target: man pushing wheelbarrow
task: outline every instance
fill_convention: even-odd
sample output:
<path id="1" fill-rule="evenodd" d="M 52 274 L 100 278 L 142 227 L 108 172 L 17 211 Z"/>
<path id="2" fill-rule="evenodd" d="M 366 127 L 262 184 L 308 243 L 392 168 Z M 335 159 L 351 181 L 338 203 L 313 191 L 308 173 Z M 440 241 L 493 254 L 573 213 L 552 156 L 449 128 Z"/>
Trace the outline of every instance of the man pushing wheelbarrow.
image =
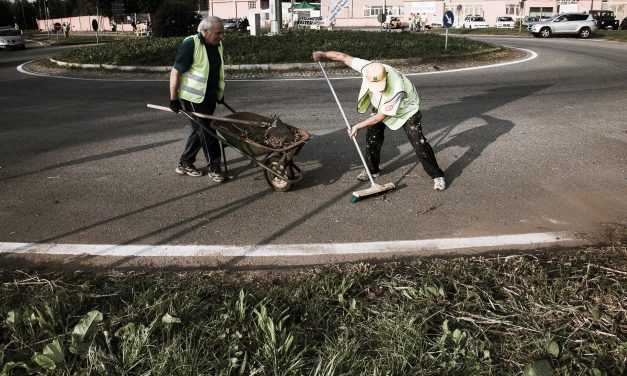
<path id="1" fill-rule="evenodd" d="M 237 112 L 224 102 L 224 90 L 225 86 L 222 39 L 224 35 L 224 25 L 220 18 L 212 16 L 202 20 L 198 27 L 198 34 L 188 37 L 181 43 L 170 77 L 170 108 L 149 104 L 149 108 L 180 113 L 188 117 L 191 123 L 184 151 L 175 170 L 178 175 L 197 177 L 204 174 L 194 166 L 197 153 L 202 149 L 208 162 L 208 174 L 216 183 L 226 180 L 226 165 L 223 173 L 220 165 L 224 156 L 224 150 L 221 144 L 230 146 L 251 161 L 249 165 L 261 168 L 268 183 L 274 190 L 284 192 L 302 180 L 302 171 L 293 163 L 293 157 L 298 154 L 309 137 L 307 132 L 284 123 L 278 118 L 274 119 L 247 112 Z M 223 105 L 233 113 L 227 117 L 213 116 L 217 103 Z"/>
<path id="2" fill-rule="evenodd" d="M 225 88 L 222 39 L 224 35 L 224 27 L 222 19 L 211 16 L 202 20 L 197 28 L 198 33 L 185 39 L 181 44 L 170 75 L 170 109 L 177 114 L 181 109 L 190 112 L 212 115 L 216 108 L 216 103 L 224 103 L 224 92 Z M 194 166 L 197 153 L 202 149 L 208 162 L 208 174 L 215 182 L 221 182 L 225 180 L 225 175 L 221 169 L 221 146 L 219 141 L 208 131 L 211 121 L 205 118 L 198 117 L 191 119 L 191 127 L 188 131 L 185 147 L 175 171 L 179 175 L 198 177 L 204 174 Z"/>

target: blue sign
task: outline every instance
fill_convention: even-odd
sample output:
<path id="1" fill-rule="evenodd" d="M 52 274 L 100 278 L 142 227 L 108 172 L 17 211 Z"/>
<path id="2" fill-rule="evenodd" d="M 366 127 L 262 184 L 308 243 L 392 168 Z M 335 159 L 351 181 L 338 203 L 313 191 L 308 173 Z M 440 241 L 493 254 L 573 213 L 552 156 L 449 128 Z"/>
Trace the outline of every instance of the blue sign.
<path id="1" fill-rule="evenodd" d="M 454 22 L 454 15 L 452 11 L 447 11 L 444 13 L 443 20 L 443 24 L 446 29 L 451 28 Z"/>

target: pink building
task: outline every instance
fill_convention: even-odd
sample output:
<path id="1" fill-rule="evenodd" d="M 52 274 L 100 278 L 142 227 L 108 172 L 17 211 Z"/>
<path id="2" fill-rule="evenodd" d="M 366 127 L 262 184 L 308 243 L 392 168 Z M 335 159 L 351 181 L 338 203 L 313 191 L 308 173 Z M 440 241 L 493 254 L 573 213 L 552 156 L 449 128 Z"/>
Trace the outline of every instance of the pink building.
<path id="1" fill-rule="evenodd" d="M 208 0 L 209 9 L 208 10 L 209 15 L 217 16 L 223 18 L 240 18 L 247 16 L 251 13 L 259 13 L 264 10 L 268 10 L 270 7 L 270 0 Z"/>
<path id="2" fill-rule="evenodd" d="M 392 17 L 397 17 L 407 22 L 411 13 L 420 14 L 424 24 L 442 24 L 443 13 L 449 10 L 453 12 L 456 18 L 454 26 L 461 26 L 464 17 L 468 15 L 479 15 L 484 17 L 489 24 L 493 27 L 498 16 L 512 16 L 515 20 L 529 16 L 548 16 L 559 13 L 568 12 L 586 12 L 592 9 L 605 9 L 614 11 L 618 20 L 627 17 L 627 0 L 526 0 L 522 9 L 520 0 L 448 0 L 426 1 L 386 0 L 348 0 L 343 8 L 337 15 L 335 21 L 335 27 L 379 27 L 377 17 L 385 8 Z M 242 17 L 254 12 L 260 13 L 268 11 L 271 0 L 209 0 L 209 14 L 225 18 Z M 328 13 L 330 5 L 344 1 L 340 0 L 320 0 L 321 14 L 324 18 Z M 282 18 L 287 19 L 289 15 L 284 13 Z"/>

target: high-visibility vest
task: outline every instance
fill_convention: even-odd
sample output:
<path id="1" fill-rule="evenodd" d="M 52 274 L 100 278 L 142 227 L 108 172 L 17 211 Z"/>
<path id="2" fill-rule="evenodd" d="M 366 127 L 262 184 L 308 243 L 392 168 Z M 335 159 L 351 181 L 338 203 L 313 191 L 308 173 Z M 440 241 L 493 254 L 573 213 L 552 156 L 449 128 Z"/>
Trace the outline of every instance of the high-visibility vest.
<path id="1" fill-rule="evenodd" d="M 372 105 L 378 109 L 390 102 L 401 92 L 405 94 L 399 105 L 397 114 L 391 116 L 386 116 L 383 120 L 387 127 L 393 130 L 398 129 L 404 125 L 407 120 L 419 110 L 419 98 L 415 86 L 403 75 L 399 71 L 388 65 L 383 64 L 386 70 L 386 89 L 381 93 L 380 102 Z M 358 99 L 357 110 L 360 113 L 364 113 L 371 104 L 371 97 L 368 92 L 368 83 L 364 75 Z M 410 104 L 415 101 L 415 105 Z"/>
<path id="2" fill-rule="evenodd" d="M 187 100 L 193 103 L 201 103 L 204 99 L 206 91 L 209 74 L 210 66 L 206 49 L 198 34 L 186 38 L 194 38 L 194 53 L 192 65 L 187 71 L 182 74 L 178 92 L 179 98 Z M 223 45 L 220 41 L 218 48 L 221 61 L 217 95 L 218 100 L 223 98 L 225 85 L 224 78 Z"/>

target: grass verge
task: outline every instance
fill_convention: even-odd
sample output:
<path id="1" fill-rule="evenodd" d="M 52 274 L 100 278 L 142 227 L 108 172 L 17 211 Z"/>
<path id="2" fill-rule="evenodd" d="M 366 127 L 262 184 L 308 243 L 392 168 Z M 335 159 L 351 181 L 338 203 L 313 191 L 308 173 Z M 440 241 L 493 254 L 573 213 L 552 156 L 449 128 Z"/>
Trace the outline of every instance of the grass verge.
<path id="1" fill-rule="evenodd" d="M 484 258 L 423 259 L 405 263 L 359 264 L 317 268 L 300 272 L 243 274 L 220 272 L 160 273 L 44 273 L 4 270 L 0 274 L 0 368 L 6 374 L 37 372 L 55 375 L 236 375 L 499 375 L 503 374 L 624 375 L 627 355 L 626 321 L 627 249 L 624 244 L 602 248 L 575 249 L 516 256 Z"/>

